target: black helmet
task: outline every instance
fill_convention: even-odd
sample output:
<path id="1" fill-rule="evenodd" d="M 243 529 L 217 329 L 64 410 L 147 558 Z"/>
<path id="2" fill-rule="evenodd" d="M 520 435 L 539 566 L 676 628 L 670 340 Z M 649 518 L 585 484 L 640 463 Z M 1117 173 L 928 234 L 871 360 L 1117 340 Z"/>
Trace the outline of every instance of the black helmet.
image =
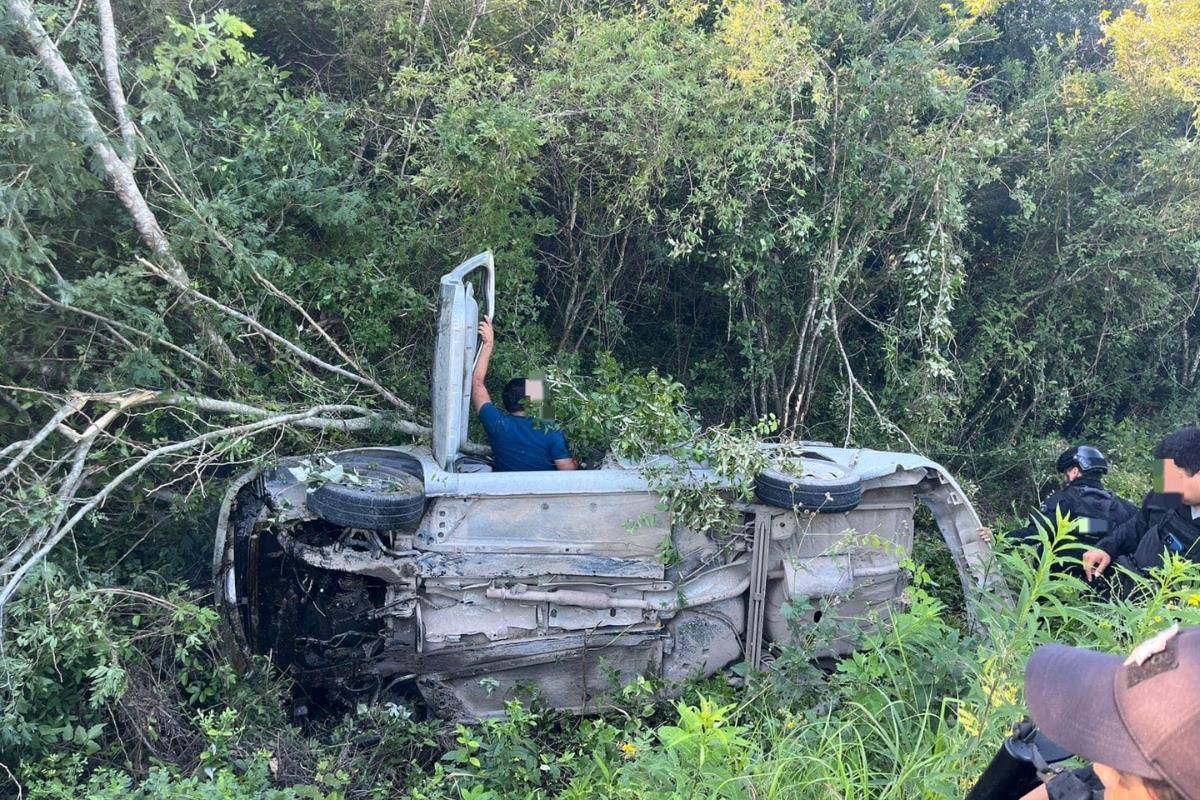
<path id="1" fill-rule="evenodd" d="M 1056 466 L 1059 472 L 1064 473 L 1072 466 L 1078 467 L 1083 473 L 1098 472 L 1105 475 L 1109 469 L 1109 463 L 1101 451 L 1094 447 L 1087 445 L 1082 445 L 1067 450 L 1058 458 Z"/>

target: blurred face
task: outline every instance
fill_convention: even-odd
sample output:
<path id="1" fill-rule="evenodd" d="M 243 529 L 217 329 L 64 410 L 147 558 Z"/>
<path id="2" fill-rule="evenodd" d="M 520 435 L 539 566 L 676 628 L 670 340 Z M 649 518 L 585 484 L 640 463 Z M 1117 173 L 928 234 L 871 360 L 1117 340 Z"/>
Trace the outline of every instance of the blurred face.
<path id="1" fill-rule="evenodd" d="M 1105 800 L 1155 800 L 1154 795 L 1148 790 L 1140 777 L 1128 773 L 1124 773 L 1101 763 L 1094 763 L 1093 768 L 1105 787 Z"/>
<path id="2" fill-rule="evenodd" d="M 1068 483 L 1069 483 L 1079 478 L 1084 473 L 1076 466 L 1070 466 L 1064 474 Z"/>
<path id="3" fill-rule="evenodd" d="M 1173 493 L 1181 495 L 1184 504 L 1192 506 L 1200 505 L 1200 471 L 1195 475 L 1190 475 L 1175 463 L 1174 459 L 1164 459 L 1159 462 L 1160 475 L 1155 479 L 1155 489 L 1167 493 Z"/>

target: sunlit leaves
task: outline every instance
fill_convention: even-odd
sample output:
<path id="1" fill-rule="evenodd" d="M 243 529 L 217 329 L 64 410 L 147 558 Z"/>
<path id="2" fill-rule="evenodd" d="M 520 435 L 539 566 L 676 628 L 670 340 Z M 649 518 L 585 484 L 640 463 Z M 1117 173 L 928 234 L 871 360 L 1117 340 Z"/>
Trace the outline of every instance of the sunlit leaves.
<path id="1" fill-rule="evenodd" d="M 802 79 L 812 74 L 814 59 L 807 30 L 789 18 L 782 0 L 726 0 L 718 25 L 719 41 L 723 48 L 722 55 L 728 77 L 747 91 L 753 91 L 763 84 L 785 80 L 790 77 Z"/>
<path id="2" fill-rule="evenodd" d="M 242 39 L 253 36 L 254 29 L 238 17 L 224 10 L 218 10 L 210 21 L 206 16 L 188 23 L 169 18 L 169 25 L 174 38 L 155 47 L 153 65 L 146 65 L 139 73 L 143 79 L 156 79 L 194 99 L 196 95 L 197 70 L 206 69 L 212 72 L 225 62 L 242 65 L 250 58 Z"/>
<path id="3" fill-rule="evenodd" d="M 1114 69 L 1134 87 L 1166 89 L 1193 105 L 1200 106 L 1200 0 L 1141 0 L 1134 7 L 1123 11 L 1114 17 L 1107 11 L 1102 16 L 1105 39 L 1112 48 Z"/>

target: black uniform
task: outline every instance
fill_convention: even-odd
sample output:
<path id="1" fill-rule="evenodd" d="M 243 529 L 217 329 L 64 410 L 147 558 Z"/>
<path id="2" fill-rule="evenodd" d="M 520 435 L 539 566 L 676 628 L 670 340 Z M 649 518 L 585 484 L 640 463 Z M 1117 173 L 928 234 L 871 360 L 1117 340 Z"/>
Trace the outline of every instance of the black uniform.
<path id="1" fill-rule="evenodd" d="M 1047 792 L 1050 800 L 1103 800 L 1105 788 L 1103 784 L 1095 773 L 1093 767 L 1089 766 L 1065 772 L 1046 783 Z"/>
<path id="2" fill-rule="evenodd" d="M 1032 515 L 1027 525 L 1013 532 L 1012 537 L 1022 539 L 1036 539 L 1040 530 L 1047 531 L 1052 537 L 1055 530 L 1056 513 L 1060 511 L 1073 519 L 1084 520 L 1075 535 L 1078 540 L 1087 544 L 1094 544 L 1137 514 L 1136 506 L 1103 487 L 1102 480 L 1085 474 L 1050 495 L 1042 504 L 1039 510 Z"/>
<path id="3" fill-rule="evenodd" d="M 1182 556 L 1194 562 L 1200 562 L 1200 546 L 1195 546 L 1200 537 L 1200 520 L 1192 518 L 1192 506 L 1183 505 L 1176 500 L 1164 502 L 1164 495 L 1152 493 L 1147 495 L 1142 507 L 1134 517 L 1121 525 L 1100 540 L 1097 545 L 1116 561 L 1134 571 L 1144 573 L 1163 564 L 1164 552 L 1168 551 Z"/>

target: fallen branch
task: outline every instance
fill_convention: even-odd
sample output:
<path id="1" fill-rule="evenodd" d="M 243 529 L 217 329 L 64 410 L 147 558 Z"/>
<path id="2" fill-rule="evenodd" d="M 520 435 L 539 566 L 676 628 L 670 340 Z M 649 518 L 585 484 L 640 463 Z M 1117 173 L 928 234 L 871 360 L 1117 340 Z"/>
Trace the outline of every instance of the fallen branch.
<path id="1" fill-rule="evenodd" d="M 59 506 L 50 521 L 35 529 L 34 533 L 25 537 L 17 548 L 8 554 L 0 568 L 0 579 L 4 579 L 15 572 L 34 549 L 42 543 L 61 524 L 69 508 L 70 503 L 82 485 L 85 474 L 84 470 L 87 456 L 90 452 L 93 441 L 80 442 L 72 458 L 71 468 L 55 496 L 55 503 Z M 0 604 L 0 633 L 2 633 L 5 610 L 4 604 Z M 4 636 L 0 635 L 0 643 Z"/>
<path id="2" fill-rule="evenodd" d="M 2 768 L 7 775 L 11 783 L 16 787 L 17 793 L 17 800 L 22 800 L 23 796 L 23 787 L 9 768 L 2 762 L 0 762 L 0 768 Z"/>
<path id="3" fill-rule="evenodd" d="M 102 587 L 91 590 L 91 594 L 120 596 L 140 600 L 149 604 L 157 605 L 166 610 L 174 613 L 180 610 L 179 606 L 165 599 L 143 592 L 117 587 Z"/>
<path id="4" fill-rule="evenodd" d="M 86 460 L 97 438 L 121 413 L 153 399 L 155 393 L 144 390 L 134 390 L 129 392 L 111 393 L 96 395 L 76 394 L 70 397 L 52 418 L 55 424 L 53 429 L 67 436 L 75 445 L 74 451 L 66 457 L 71 461 L 71 468 L 55 495 L 55 502 L 59 507 L 54 513 L 50 521 L 37 528 L 33 534 L 26 537 L 16 549 L 7 555 L 0 567 L 0 579 L 16 571 L 32 550 L 36 547 L 60 525 L 85 477 Z M 83 431 L 77 432 L 65 425 L 63 420 L 82 410 L 86 402 L 100 400 L 114 405 L 98 419 L 90 422 Z M 49 423 L 42 430 L 41 441 L 49 436 Z M 14 460 L 0 477 L 10 473 L 16 465 Z M 0 603 L 0 623 L 3 619 L 4 607 Z"/>
<path id="5" fill-rule="evenodd" d="M 0 620 L 9 601 L 28 575 L 62 539 L 70 533 L 80 521 L 102 505 L 117 488 L 151 464 L 167 456 L 203 447 L 207 444 L 225 439 L 236 439 L 244 435 L 254 434 L 315 418 L 335 410 L 338 406 L 318 405 L 300 412 L 276 414 L 254 422 L 210 431 L 190 439 L 161 446 L 149 451 L 131 465 L 120 472 L 88 499 L 63 523 L 59 517 L 54 525 L 41 529 L 36 541 L 26 540 L 19 549 L 20 558 L 9 557 L 0 571 L 4 582 L 0 588 Z M 72 475 L 81 475 L 83 461 L 94 440 L 94 436 L 79 443 L 80 453 L 76 457 Z M 65 483 L 57 499 L 64 504 L 72 501 L 82 482 L 77 480 Z M 96 426 L 88 426 L 90 432 Z"/>
<path id="6" fill-rule="evenodd" d="M 322 404 L 296 411 L 274 411 L 238 401 L 216 399 L 182 392 L 135 389 L 105 393 L 75 393 L 64 398 L 61 406 L 36 434 L 23 442 L 21 449 L 0 474 L 0 478 L 11 477 L 26 457 L 58 431 L 71 442 L 71 449 L 48 471 L 38 476 L 42 481 L 66 463 L 70 465 L 53 496 L 50 516 L 6 556 L 0 567 L 0 640 L 3 636 L 3 622 L 6 605 L 28 575 L 78 523 L 104 504 L 116 489 L 156 462 L 178 454 L 194 451 L 202 453 L 213 444 L 227 448 L 246 438 L 268 431 L 294 427 L 351 432 L 384 428 L 414 436 L 430 435 L 430 428 L 395 416 L 394 412 L 377 411 L 354 404 Z M 116 437 L 112 432 L 118 419 L 133 410 L 150 406 L 169 407 L 252 418 L 250 422 L 208 430 L 187 439 L 150 448 Z M 93 471 L 88 470 L 88 457 L 102 436 L 111 438 L 123 447 L 143 454 L 109 480 L 87 500 L 77 500 L 77 495 Z M 109 407 L 82 426 L 68 424 L 91 402 Z M 462 448 L 467 452 L 482 453 L 488 450 L 475 444 Z"/>
<path id="7" fill-rule="evenodd" d="M 352 404 L 325 405 L 326 413 L 345 413 L 358 415 L 347 419 L 315 418 L 296 422 L 294 427 L 299 427 L 346 432 L 359 432 L 375 428 L 387 429 L 417 437 L 431 436 L 431 427 L 398 418 L 391 412 L 379 411 Z M 193 407 L 200 410 L 262 418 L 266 418 L 278 413 L 267 409 L 238 402 L 178 393 L 164 392 L 154 399 L 161 404 L 179 407 Z M 491 455 L 490 447 L 467 441 L 461 448 L 462 452 L 477 455 Z"/>
<path id="8" fill-rule="evenodd" d="M 33 283 L 23 278 L 18 279 L 25 284 L 44 302 L 58 310 L 79 315 L 156 343 L 182 356 L 199 368 L 213 376 L 220 377 L 220 372 L 214 367 L 192 353 L 167 340 L 141 330 L 128 324 L 79 307 L 66 304 L 54 299 Z"/>
<path id="9" fill-rule="evenodd" d="M 297 427 L 301 427 L 350 432 L 367 430 L 373 427 L 383 427 L 414 436 L 428 436 L 432 432 L 429 427 L 396 418 L 390 413 L 371 410 L 361 406 L 343 404 L 325 406 L 327 413 L 350 413 L 358 415 L 348 419 L 315 418 L 302 420 L 295 423 Z M 184 394 L 166 393 L 156 398 L 161 404 L 179 407 L 193 407 L 201 410 L 260 418 L 268 418 L 277 412 L 242 403 Z"/>
<path id="10" fill-rule="evenodd" d="M 256 269 L 251 267 L 252 274 L 259 281 L 274 295 L 282 300 L 300 314 L 314 331 L 318 333 L 349 366 L 356 370 L 361 374 L 365 374 L 365 372 L 355 359 L 346 353 L 332 336 L 320 325 L 316 322 L 302 305 L 289 295 L 277 287 Z"/>
<path id="11" fill-rule="evenodd" d="M 11 474 L 34 449 L 52 434 L 65 419 L 80 410 L 86 401 L 79 396 L 75 396 L 68 400 L 37 433 L 22 443 L 14 443 L 5 449 L 6 454 L 12 446 L 22 444 L 20 451 L 0 472 L 0 480 Z"/>
<path id="12" fill-rule="evenodd" d="M 267 327 L 249 315 L 224 303 L 194 288 L 171 272 L 139 256 L 139 261 L 153 274 L 167 281 L 183 292 L 211 306 L 226 315 L 240 321 L 295 355 L 303 361 L 351 381 L 372 389 L 390 403 L 405 412 L 417 416 L 416 409 L 371 378 L 328 362 L 310 353 L 305 349 Z"/>

